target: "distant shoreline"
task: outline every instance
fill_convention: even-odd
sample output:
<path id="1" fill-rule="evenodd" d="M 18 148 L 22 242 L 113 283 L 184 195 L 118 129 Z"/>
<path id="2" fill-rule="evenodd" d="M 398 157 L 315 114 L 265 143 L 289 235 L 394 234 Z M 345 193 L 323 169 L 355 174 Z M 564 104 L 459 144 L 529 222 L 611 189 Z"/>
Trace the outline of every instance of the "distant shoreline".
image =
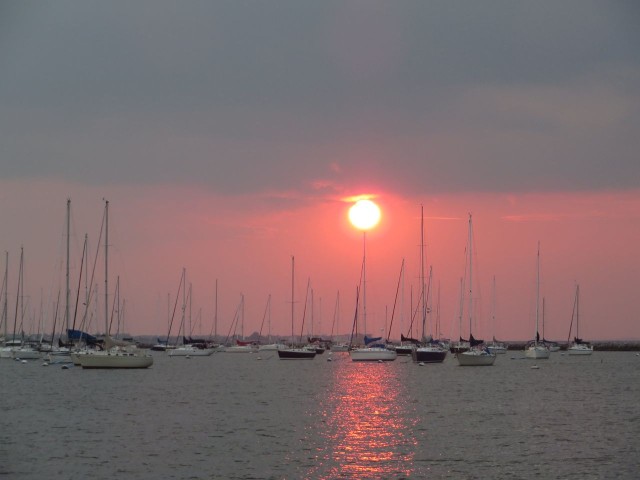
<path id="1" fill-rule="evenodd" d="M 594 351 L 640 351 L 640 341 L 590 341 L 589 343 L 594 346 Z M 512 342 L 503 342 L 508 344 L 508 350 L 523 350 L 525 346 L 528 342 L 520 341 L 516 341 Z M 561 350 L 567 350 L 567 342 L 561 343 L 557 342 L 560 346 Z"/>

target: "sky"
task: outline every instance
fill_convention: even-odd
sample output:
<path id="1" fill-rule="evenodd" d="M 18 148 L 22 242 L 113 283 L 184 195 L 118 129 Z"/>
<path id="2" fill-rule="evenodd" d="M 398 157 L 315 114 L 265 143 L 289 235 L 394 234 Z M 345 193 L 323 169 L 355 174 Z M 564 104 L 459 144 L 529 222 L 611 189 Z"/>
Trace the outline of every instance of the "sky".
<path id="1" fill-rule="evenodd" d="M 70 273 L 72 297 L 77 296 L 85 234 L 98 295 L 93 295 L 91 331 L 104 331 L 104 270 L 99 241 L 106 199 L 109 203 L 109 302 L 113 302 L 117 282 L 123 329 L 132 334 L 166 335 L 174 307 L 173 335 L 181 321 L 182 294 L 178 290 L 183 268 L 192 293 L 185 315 L 191 334 L 291 334 L 292 260 L 293 256 L 294 335 L 351 333 L 363 258 L 367 265 L 357 330 L 371 335 L 421 334 L 421 315 L 411 323 L 421 289 L 421 212 L 423 208 L 425 272 L 431 271 L 431 310 L 426 329 L 453 338 L 468 335 L 470 323 L 475 338 L 531 339 L 537 324 L 547 339 L 569 339 L 576 287 L 580 286 L 580 337 L 593 340 L 640 339 L 640 319 L 635 306 L 640 239 L 640 9 L 636 2 L 389 1 L 171 1 L 103 2 L 70 0 L 52 2 L 0 1 L 0 250 L 8 253 L 8 330 L 16 321 L 20 253 L 23 248 L 24 331 L 51 330 L 65 282 L 67 198 L 71 198 Z M 365 235 L 349 224 L 347 213 L 355 198 L 372 198 L 382 209 L 381 223 Z M 473 225 L 471 284 L 468 265 L 469 214 Z"/>

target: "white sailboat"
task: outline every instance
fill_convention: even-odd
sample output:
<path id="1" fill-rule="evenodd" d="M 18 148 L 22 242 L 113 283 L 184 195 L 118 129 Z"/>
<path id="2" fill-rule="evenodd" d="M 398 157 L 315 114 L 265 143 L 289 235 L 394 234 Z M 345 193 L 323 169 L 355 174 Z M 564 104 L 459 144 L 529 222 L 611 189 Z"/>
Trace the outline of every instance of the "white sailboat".
<path id="1" fill-rule="evenodd" d="M 573 322 L 573 317 L 575 314 L 576 324 L 576 335 L 567 350 L 568 355 L 591 355 L 593 352 L 593 345 L 579 338 L 579 285 L 576 285 L 575 301 L 574 306 L 574 315 L 572 315 L 572 324 Z M 571 335 L 571 327 L 570 325 L 569 338 Z"/>
<path id="2" fill-rule="evenodd" d="M 209 356 L 214 353 L 215 349 L 207 346 L 206 343 L 197 343 L 187 340 L 186 331 L 186 288 L 184 288 L 186 284 L 186 271 L 183 267 L 182 283 L 183 285 L 183 303 L 182 308 L 181 327 L 179 330 L 178 335 L 180 335 L 180 331 L 182 331 L 183 344 L 172 349 L 169 349 L 168 356 L 175 357 Z M 189 292 L 189 323 L 191 326 L 191 313 L 192 291 L 190 285 Z"/>
<path id="3" fill-rule="evenodd" d="M 548 359 L 550 356 L 550 351 L 548 347 L 545 343 L 540 341 L 538 321 L 539 319 L 539 290 L 540 268 L 540 246 L 538 241 L 537 262 L 537 274 L 536 297 L 536 324 L 534 340 L 527 345 L 525 349 L 525 357 L 531 359 Z"/>
<path id="4" fill-rule="evenodd" d="M 98 351 L 87 351 L 77 354 L 77 358 L 83 369 L 130 369 L 147 368 L 153 364 L 153 356 L 138 351 L 136 345 L 122 345 L 122 343 L 114 341 L 109 334 L 108 270 L 108 210 L 109 202 L 105 200 L 104 222 L 105 229 L 105 327 L 104 350 Z"/>
<path id="5" fill-rule="evenodd" d="M 468 240 L 469 276 L 469 342 L 470 347 L 468 350 L 455 354 L 460 366 L 490 366 L 494 364 L 496 358 L 496 354 L 491 352 L 483 347 L 483 342 L 480 340 L 474 340 L 472 333 L 472 314 L 473 310 L 472 283 L 472 257 L 473 247 L 472 242 L 473 238 L 472 229 L 472 217 L 469 213 L 469 238 Z"/>
<path id="6" fill-rule="evenodd" d="M 24 307 L 23 303 L 24 293 L 24 267 L 23 258 L 24 254 L 23 249 L 21 246 L 20 267 L 19 271 L 18 292 L 16 300 L 16 305 L 14 321 L 13 338 L 13 343 L 16 345 L 11 348 L 11 358 L 18 360 L 40 359 L 41 355 L 39 351 L 31 346 L 24 343 L 22 339 L 18 342 L 16 335 L 16 325 L 19 317 L 21 327 L 24 320 Z"/>
<path id="7" fill-rule="evenodd" d="M 65 332 L 69 329 L 70 311 L 70 217 L 71 199 L 68 197 L 66 209 L 66 248 L 65 299 L 65 308 L 61 331 Z M 52 346 L 51 350 L 47 355 L 48 363 L 59 364 L 73 363 L 71 356 L 71 350 L 68 345 Z M 53 332 L 55 335 L 55 327 Z M 52 342 L 54 336 L 52 334 Z"/>
<path id="8" fill-rule="evenodd" d="M 362 272 L 363 294 L 363 314 L 365 334 L 364 341 L 366 346 L 359 348 L 350 349 L 349 353 L 352 361 L 394 361 L 397 357 L 397 351 L 389 349 L 383 344 L 377 342 L 382 338 L 373 338 L 369 339 L 366 335 L 366 232 L 363 232 L 363 255 Z M 354 322 L 357 322 L 357 306 Z"/>
<path id="9" fill-rule="evenodd" d="M 5 271 L 2 289 L 3 304 L 2 311 L 2 317 L 1 319 L 3 327 L 2 334 L 3 332 L 2 343 L 0 347 L 0 358 L 11 358 L 11 354 L 12 348 L 11 343 L 8 338 L 8 252 L 5 252 Z"/>
<path id="10" fill-rule="evenodd" d="M 263 324 L 266 316 L 267 320 L 268 326 L 268 330 L 267 343 L 258 346 L 258 351 L 275 351 L 286 348 L 286 345 L 280 342 L 273 342 L 271 332 L 271 295 L 269 294 L 263 317 Z"/>

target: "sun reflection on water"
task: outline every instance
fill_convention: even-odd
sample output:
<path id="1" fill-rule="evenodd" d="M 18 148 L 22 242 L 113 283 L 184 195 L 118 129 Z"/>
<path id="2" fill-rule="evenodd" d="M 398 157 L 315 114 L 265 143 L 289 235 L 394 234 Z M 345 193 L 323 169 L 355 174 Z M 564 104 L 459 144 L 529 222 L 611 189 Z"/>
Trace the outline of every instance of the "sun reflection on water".
<path id="1" fill-rule="evenodd" d="M 390 364 L 371 363 L 335 362 L 331 387 L 326 397 L 320 401 L 320 414 L 323 421 L 314 434 L 320 436 L 316 462 L 308 478 L 398 478 L 411 476 L 417 442 L 412 432 L 417 420 L 406 391 L 406 387 L 397 368 Z"/>

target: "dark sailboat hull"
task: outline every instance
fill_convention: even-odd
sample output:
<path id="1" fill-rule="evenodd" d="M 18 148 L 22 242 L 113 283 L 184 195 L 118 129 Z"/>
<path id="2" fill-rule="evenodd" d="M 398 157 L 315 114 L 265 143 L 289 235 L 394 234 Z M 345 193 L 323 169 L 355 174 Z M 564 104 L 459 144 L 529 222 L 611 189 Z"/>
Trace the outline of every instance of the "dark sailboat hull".
<path id="1" fill-rule="evenodd" d="M 447 350 L 431 350 L 423 351 L 419 348 L 412 351 L 412 357 L 415 362 L 424 363 L 442 363 L 446 357 L 447 353 Z"/>
<path id="2" fill-rule="evenodd" d="M 284 349 L 282 350 L 278 350 L 278 355 L 280 359 L 287 359 L 291 360 L 300 359 L 308 359 L 310 360 L 316 357 L 316 350 L 296 349 Z"/>

